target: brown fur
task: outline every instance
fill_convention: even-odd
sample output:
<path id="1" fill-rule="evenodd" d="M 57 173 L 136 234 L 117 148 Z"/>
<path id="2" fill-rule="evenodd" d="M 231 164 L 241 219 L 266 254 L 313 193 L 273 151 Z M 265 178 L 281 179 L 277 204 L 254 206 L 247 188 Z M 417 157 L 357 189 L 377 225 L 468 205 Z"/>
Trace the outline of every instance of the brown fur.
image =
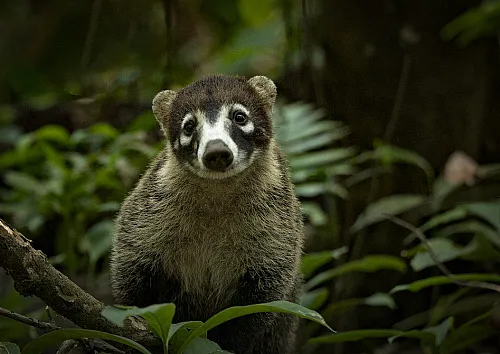
<path id="1" fill-rule="evenodd" d="M 273 136 L 270 114 L 275 97 L 275 87 L 269 85 L 270 79 L 259 77 L 248 82 L 239 79 L 230 87 L 208 80 L 204 87 L 178 92 L 164 91 L 155 98 L 153 109 L 167 137 L 175 136 L 176 124 L 186 111 L 186 103 L 192 110 L 203 106 L 203 98 L 187 96 L 192 92 L 217 92 L 215 102 L 245 99 L 244 104 L 252 110 L 267 139 L 260 145 L 254 161 L 247 169 L 236 175 L 222 180 L 202 179 L 183 167 L 173 149 L 172 139 L 161 151 L 123 204 L 117 219 L 111 262 L 111 279 L 115 299 L 122 304 L 144 306 L 154 303 L 173 302 L 177 305 L 176 321 L 205 320 L 226 307 L 278 300 L 296 301 L 300 285 L 299 265 L 303 240 L 301 211 L 291 183 L 283 155 Z M 243 317 L 220 326 L 209 332 L 209 337 L 219 343 L 223 349 L 232 350 L 236 353 L 289 353 L 293 345 L 297 319 L 292 316 L 268 313 Z"/>

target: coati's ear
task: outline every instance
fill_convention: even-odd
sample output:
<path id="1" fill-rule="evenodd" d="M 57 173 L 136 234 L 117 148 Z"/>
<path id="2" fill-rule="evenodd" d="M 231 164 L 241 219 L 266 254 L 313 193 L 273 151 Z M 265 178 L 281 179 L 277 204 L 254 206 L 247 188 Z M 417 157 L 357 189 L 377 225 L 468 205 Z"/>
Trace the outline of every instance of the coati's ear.
<path id="1" fill-rule="evenodd" d="M 256 91 L 266 104 L 269 113 L 272 113 L 273 108 L 276 100 L 277 92 L 276 86 L 272 80 L 264 76 L 255 76 L 248 80 L 248 82 Z"/>
<path id="2" fill-rule="evenodd" d="M 166 134 L 166 123 L 171 106 L 177 94 L 175 91 L 169 90 L 165 90 L 158 93 L 154 98 L 152 102 L 152 109 L 154 114 L 162 129 Z"/>

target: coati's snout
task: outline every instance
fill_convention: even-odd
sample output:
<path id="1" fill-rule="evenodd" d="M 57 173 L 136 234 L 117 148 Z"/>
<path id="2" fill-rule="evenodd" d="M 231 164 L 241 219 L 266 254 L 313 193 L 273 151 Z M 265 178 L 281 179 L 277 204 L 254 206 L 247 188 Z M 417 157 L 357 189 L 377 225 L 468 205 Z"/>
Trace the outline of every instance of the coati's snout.
<path id="1" fill-rule="evenodd" d="M 209 141 L 206 147 L 202 160 L 205 167 L 211 170 L 216 171 L 223 172 L 230 166 L 233 161 L 233 155 L 231 151 L 227 145 L 220 139 Z"/>
<path id="2" fill-rule="evenodd" d="M 276 96 L 276 87 L 270 79 L 262 76 L 257 76 L 247 80 L 237 77 L 215 75 L 206 77 L 178 91 L 165 90 L 157 94 L 153 101 L 153 111 L 163 130 L 180 165 L 200 177 L 211 179 L 221 179 L 233 176 L 247 169 L 268 149 L 273 134 L 272 119 L 272 112 Z"/>

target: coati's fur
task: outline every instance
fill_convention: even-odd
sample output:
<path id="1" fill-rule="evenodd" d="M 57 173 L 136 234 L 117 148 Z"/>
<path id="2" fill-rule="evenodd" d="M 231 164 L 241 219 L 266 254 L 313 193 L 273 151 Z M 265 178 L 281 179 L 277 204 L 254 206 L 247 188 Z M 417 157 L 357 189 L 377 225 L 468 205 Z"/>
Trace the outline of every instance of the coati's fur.
<path id="1" fill-rule="evenodd" d="M 212 75 L 204 78 L 177 92 L 167 90 L 159 93 L 153 101 L 153 110 L 167 138 L 166 146 L 156 157 L 131 193 L 125 200 L 118 215 L 111 259 L 111 279 L 114 296 L 118 303 L 143 307 L 155 303 L 174 302 L 177 308 L 174 322 L 193 320 L 205 320 L 227 307 L 281 300 L 296 301 L 300 287 L 299 262 L 302 250 L 303 236 L 301 211 L 290 180 L 286 162 L 274 136 L 271 117 L 277 89 L 269 78 L 258 76 L 247 81 L 243 78 L 220 75 Z M 235 104 L 246 107 L 253 131 L 238 128 L 229 120 L 223 122 L 238 147 L 245 150 L 235 157 L 244 168 L 233 173 L 199 172 L 196 151 L 200 147 L 195 134 L 189 146 L 181 146 L 182 121 L 191 113 L 200 121 L 222 115 L 221 108 Z M 298 321 L 295 316 L 273 313 L 263 313 L 245 316 L 232 320 L 209 331 L 208 336 L 224 349 L 237 353 L 291 353 Z"/>

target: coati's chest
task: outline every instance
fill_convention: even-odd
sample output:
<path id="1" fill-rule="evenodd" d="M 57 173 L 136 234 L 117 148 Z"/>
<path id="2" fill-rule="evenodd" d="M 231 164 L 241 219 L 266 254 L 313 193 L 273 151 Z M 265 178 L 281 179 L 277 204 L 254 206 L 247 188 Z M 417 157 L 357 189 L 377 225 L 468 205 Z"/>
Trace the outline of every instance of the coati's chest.
<path id="1" fill-rule="evenodd" d="M 198 294 L 215 300 L 227 298 L 231 291 L 248 269 L 269 262 L 275 262 L 279 255 L 279 245 L 272 245 L 280 242 L 280 235 L 275 226 L 276 221 L 271 220 L 273 212 L 267 211 L 265 205 L 258 206 L 250 204 L 243 208 L 235 200 L 231 203 L 222 201 L 220 205 L 205 205 L 191 204 L 189 208 L 169 206 L 169 215 L 164 218 L 164 226 L 158 236 L 163 239 L 164 245 L 161 255 L 163 268 L 169 277 L 175 277 L 180 281 L 183 291 L 187 293 Z"/>

